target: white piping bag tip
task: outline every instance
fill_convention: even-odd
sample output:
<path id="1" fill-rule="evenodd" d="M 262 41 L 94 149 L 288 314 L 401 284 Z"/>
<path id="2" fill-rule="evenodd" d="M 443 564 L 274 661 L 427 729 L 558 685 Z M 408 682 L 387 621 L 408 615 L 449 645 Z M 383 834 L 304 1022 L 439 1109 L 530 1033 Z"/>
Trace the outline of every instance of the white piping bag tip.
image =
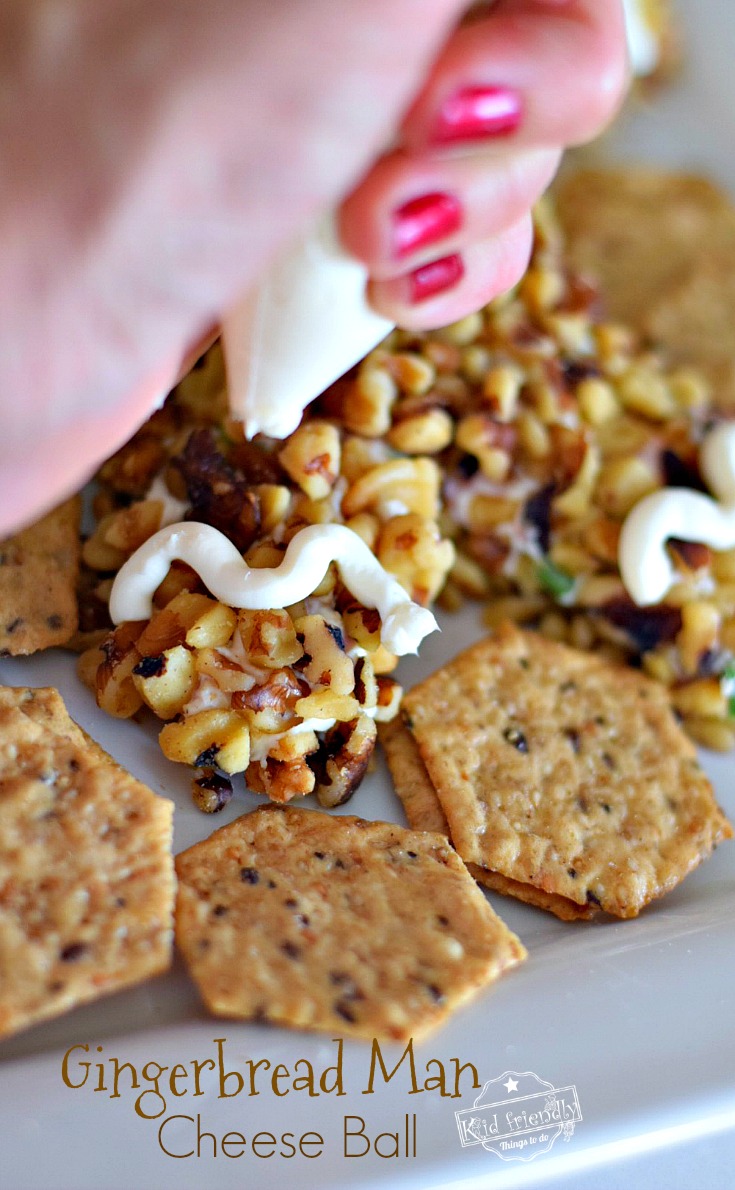
<path id="1" fill-rule="evenodd" d="M 325 216 L 282 255 L 262 281 L 223 319 L 223 344 L 228 381 L 230 406 L 233 415 L 243 421 L 248 438 L 260 433 L 284 439 L 298 427 L 304 408 L 369 352 L 393 329 L 393 324 L 372 310 L 366 298 L 367 269 L 339 246 L 334 215 Z"/>

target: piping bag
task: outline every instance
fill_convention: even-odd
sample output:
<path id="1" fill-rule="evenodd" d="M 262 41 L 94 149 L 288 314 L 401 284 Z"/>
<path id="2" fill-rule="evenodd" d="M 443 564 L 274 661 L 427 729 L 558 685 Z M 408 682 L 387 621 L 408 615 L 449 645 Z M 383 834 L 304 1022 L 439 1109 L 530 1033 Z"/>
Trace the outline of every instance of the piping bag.
<path id="1" fill-rule="evenodd" d="M 339 245 L 333 214 L 324 217 L 286 250 L 263 279 L 222 321 L 222 338 L 232 416 L 243 421 L 247 438 L 260 433 L 284 439 L 298 427 L 305 406 L 367 354 L 393 329 L 393 324 L 373 311 L 365 300 L 367 269 Z"/>
<path id="2" fill-rule="evenodd" d="M 390 331 L 394 325 L 374 312 L 365 300 L 366 269 L 340 247 L 334 214 L 324 216 L 279 258 L 264 279 L 222 320 L 222 337 L 232 415 L 243 421 L 247 438 L 259 433 L 284 439 L 298 427 L 304 407 L 375 347 Z M 648 73 L 655 63 L 650 58 L 658 53 L 653 32 L 644 22 L 639 0 L 625 0 L 628 35 L 637 73 Z"/>

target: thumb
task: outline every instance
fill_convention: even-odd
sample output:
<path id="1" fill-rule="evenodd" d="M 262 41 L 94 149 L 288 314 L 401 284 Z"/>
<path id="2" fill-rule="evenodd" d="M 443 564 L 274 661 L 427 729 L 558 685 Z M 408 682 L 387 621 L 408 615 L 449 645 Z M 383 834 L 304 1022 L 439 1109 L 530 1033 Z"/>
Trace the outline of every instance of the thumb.
<path id="1" fill-rule="evenodd" d="M 294 0 L 210 0 L 204 21 L 199 0 L 108 0 L 104 6 L 77 0 L 59 0 L 53 5 L 12 5 L 0 12 L 0 152 L 7 165 L 0 202 L 0 354 L 8 362 L 0 411 L 0 466 L 4 473 L 0 533 L 9 531 L 78 486 L 96 465 L 136 429 L 190 344 L 261 274 L 278 249 L 320 210 L 337 202 L 388 140 L 448 31 L 466 6 L 458 0 Z"/>

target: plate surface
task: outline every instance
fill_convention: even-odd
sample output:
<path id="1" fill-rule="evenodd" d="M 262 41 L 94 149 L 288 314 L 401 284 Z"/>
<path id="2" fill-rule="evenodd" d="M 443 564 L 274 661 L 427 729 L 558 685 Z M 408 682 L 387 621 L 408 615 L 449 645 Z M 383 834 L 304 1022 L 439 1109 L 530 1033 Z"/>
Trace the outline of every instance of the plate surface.
<path id="1" fill-rule="evenodd" d="M 406 1057 L 388 1081 L 377 1063 L 370 1095 L 371 1047 L 347 1042 L 342 1057 L 342 1091 L 294 1089 L 293 1080 L 312 1066 L 317 1076 L 337 1062 L 336 1040 L 206 1018 L 183 970 L 77 1011 L 0 1044 L 0 1186 L 13 1190 L 151 1190 L 278 1185 L 287 1188 L 389 1185 L 420 1188 L 455 1185 L 526 1186 L 629 1153 L 735 1125 L 731 994 L 735 973 L 735 850 L 728 843 L 674 893 L 633 922 L 569 925 L 503 898 L 493 898 L 497 909 L 528 946 L 531 958 L 415 1050 L 415 1083 Z M 735 11 L 716 0 L 689 6 L 690 39 L 686 78 L 654 105 L 629 115 L 604 147 L 608 155 L 699 168 L 717 177 L 735 191 L 735 104 L 731 104 L 731 48 L 735 43 Z M 471 1108 L 479 1092 L 467 1067 L 454 1093 L 455 1060 L 475 1067 L 480 1085 L 509 1072 L 531 1072 L 556 1088 L 575 1086 L 582 1117 L 572 1137 L 530 1163 L 460 1144 L 454 1111 Z M 74 718 L 133 773 L 176 802 L 176 849 L 180 850 L 255 804 L 246 794 L 213 822 L 193 810 L 185 771 L 163 760 L 154 730 L 102 716 L 75 678 L 73 659 L 57 654 L 0 663 L 0 680 L 7 684 L 58 685 Z M 478 612 L 474 608 L 451 620 L 401 672 L 408 686 L 480 635 Z M 371 776 L 345 812 L 404 821 L 383 768 Z M 704 755 L 703 760 L 729 816 L 735 815 L 735 759 Z M 397 1066 L 403 1048 L 382 1047 L 387 1075 Z M 223 1039 L 224 1084 L 215 1065 L 218 1039 Z M 320 1134 L 304 1141 L 304 1154 L 288 1155 L 304 1133 Z M 275 1087 L 269 1081 L 278 1063 L 288 1068 Z M 256 1071 L 251 1095 L 248 1062 L 264 1061 Z M 193 1062 L 204 1063 L 196 1095 Z M 121 1066 L 117 1096 L 113 1084 L 115 1058 Z M 185 1069 L 172 1086 L 169 1073 L 176 1064 Z M 236 1070 L 247 1077 L 241 1093 L 237 1091 Z M 247 1138 L 244 1147 L 230 1136 L 233 1131 Z M 61 1061 L 70 1049 L 66 1080 Z M 202 1136 L 197 1157 L 197 1121 Z"/>

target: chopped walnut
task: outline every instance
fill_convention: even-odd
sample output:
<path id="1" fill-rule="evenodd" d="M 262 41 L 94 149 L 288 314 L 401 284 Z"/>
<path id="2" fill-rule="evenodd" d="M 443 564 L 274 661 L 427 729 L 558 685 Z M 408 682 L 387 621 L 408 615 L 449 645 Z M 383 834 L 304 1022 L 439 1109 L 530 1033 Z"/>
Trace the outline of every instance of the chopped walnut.
<path id="1" fill-rule="evenodd" d="M 377 730 L 372 718 L 362 715 L 350 722 L 337 724 L 326 734 L 318 752 L 309 759 L 316 776 L 316 792 L 320 804 L 328 808 L 344 804 L 353 794 L 365 775 L 376 743 Z"/>

